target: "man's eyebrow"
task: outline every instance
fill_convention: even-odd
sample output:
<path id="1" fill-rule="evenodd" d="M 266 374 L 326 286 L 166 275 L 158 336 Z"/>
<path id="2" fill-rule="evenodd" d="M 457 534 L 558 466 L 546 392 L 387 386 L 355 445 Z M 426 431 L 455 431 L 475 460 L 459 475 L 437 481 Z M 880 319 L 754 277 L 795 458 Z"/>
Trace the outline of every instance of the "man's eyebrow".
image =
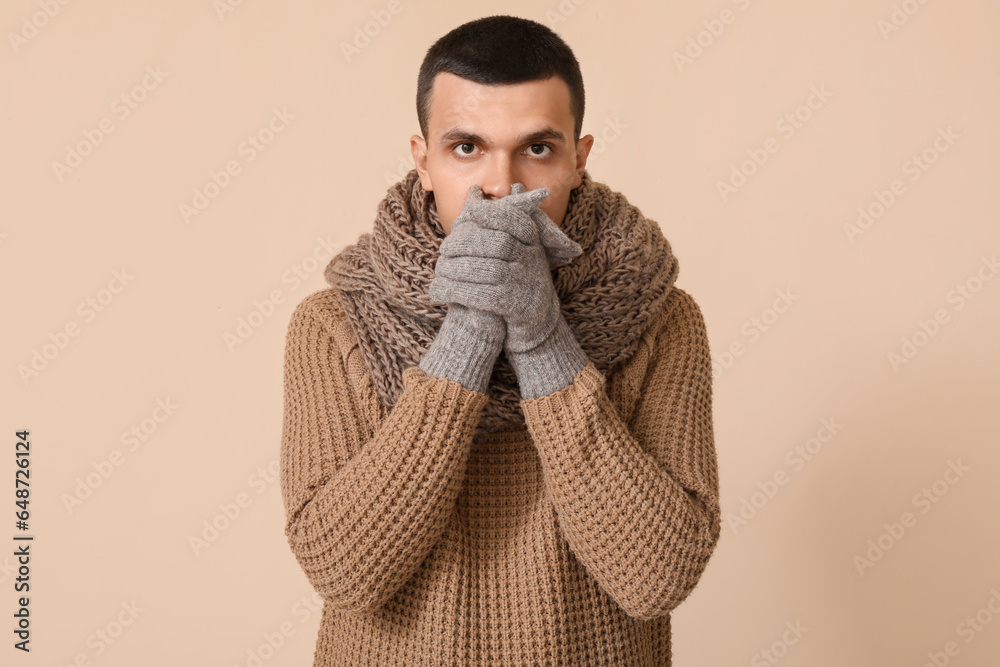
<path id="1" fill-rule="evenodd" d="M 531 142 L 536 142 L 544 140 L 550 140 L 562 144 L 566 143 L 565 134 L 549 125 L 538 130 L 521 135 L 515 140 L 518 145 Z M 483 144 L 489 143 L 482 136 L 457 126 L 443 133 L 439 139 L 439 144 L 444 144 L 456 141 Z"/>

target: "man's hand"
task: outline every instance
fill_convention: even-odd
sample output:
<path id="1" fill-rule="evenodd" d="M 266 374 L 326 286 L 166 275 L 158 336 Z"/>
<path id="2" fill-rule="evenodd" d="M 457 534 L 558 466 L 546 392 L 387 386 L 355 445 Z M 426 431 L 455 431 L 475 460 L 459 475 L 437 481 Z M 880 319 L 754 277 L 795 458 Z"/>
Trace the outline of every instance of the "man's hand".
<path id="1" fill-rule="evenodd" d="M 547 339 L 561 319 L 560 304 L 551 276 L 550 265 L 565 264 L 582 253 L 580 246 L 559 229 L 538 206 L 550 193 L 545 187 L 528 192 L 521 183 L 512 186 L 511 194 L 497 201 L 484 200 L 478 186 L 471 187 L 464 207 L 441 246 L 429 294 L 434 301 L 463 304 L 469 308 L 495 313 L 506 321 L 507 333 L 505 347 L 511 353 L 529 352 Z"/>

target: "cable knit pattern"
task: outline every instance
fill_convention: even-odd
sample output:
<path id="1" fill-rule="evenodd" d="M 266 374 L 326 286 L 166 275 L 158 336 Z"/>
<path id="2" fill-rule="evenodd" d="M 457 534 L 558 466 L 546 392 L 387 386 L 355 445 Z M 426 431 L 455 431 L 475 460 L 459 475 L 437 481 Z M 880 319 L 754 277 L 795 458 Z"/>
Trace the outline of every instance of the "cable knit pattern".
<path id="1" fill-rule="evenodd" d="M 281 445 L 281 489 L 287 520 L 284 535 L 309 581 L 325 600 L 314 666 L 450 666 L 483 665 L 594 667 L 670 666 L 671 658 L 670 612 L 694 589 L 720 536 L 719 488 L 712 422 L 711 360 L 702 314 L 690 295 L 675 286 L 622 369 L 608 379 L 590 360 L 570 385 L 551 394 L 521 401 L 525 424 L 472 442 L 488 396 L 410 366 L 403 371 L 404 390 L 391 410 L 380 400 L 336 288 L 329 288 L 305 297 L 292 314 L 285 347 L 285 407 Z"/>

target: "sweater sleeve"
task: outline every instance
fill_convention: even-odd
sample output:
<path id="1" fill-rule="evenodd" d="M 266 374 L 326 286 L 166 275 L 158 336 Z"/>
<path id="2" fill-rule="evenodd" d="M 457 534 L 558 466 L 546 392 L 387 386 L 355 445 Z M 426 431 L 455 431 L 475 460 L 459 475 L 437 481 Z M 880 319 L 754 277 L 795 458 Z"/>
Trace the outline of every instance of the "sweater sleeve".
<path id="1" fill-rule="evenodd" d="M 545 481 L 557 513 L 560 529 L 572 551 L 599 585 L 633 618 L 650 619 L 669 613 L 685 599 L 695 587 L 720 536 L 720 505 L 711 408 L 711 362 L 706 330 L 700 310 L 689 295 L 675 288 L 665 304 L 664 320 L 651 351 L 639 398 L 629 422 L 625 423 L 605 391 L 606 377 L 589 361 L 569 386 L 546 396 L 521 401 L 526 423 L 540 456 Z"/>
<path id="2" fill-rule="evenodd" d="M 329 314 L 306 299 L 293 312 L 286 337 L 284 364 L 284 407 L 280 459 L 281 490 L 286 513 L 285 535 L 295 556 L 313 587 L 329 603 L 340 610 L 362 612 L 382 606 L 416 571 L 445 530 L 464 479 L 470 442 L 488 397 L 452 381 L 429 376 L 416 366 L 403 370 L 404 389 L 395 406 L 372 434 L 353 392 Z"/>

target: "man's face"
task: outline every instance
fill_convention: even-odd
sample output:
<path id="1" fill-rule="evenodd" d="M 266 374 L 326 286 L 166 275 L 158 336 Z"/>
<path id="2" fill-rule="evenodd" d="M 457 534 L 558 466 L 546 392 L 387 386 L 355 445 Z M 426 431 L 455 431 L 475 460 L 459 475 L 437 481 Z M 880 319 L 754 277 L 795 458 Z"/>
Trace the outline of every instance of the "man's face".
<path id="1" fill-rule="evenodd" d="M 442 71 L 435 76 L 431 93 L 427 140 L 418 134 L 411 137 L 411 152 L 424 189 L 433 192 L 440 221 L 446 234 L 450 234 L 452 224 L 462 209 L 471 186 L 478 184 L 487 200 L 499 199 L 509 194 L 514 183 L 521 182 L 529 191 L 544 186 L 551 192 L 540 207 L 556 225 L 561 225 L 566 212 L 570 191 L 579 185 L 594 138 L 588 134 L 573 144 L 574 119 L 571 113 L 569 87 L 560 77 L 509 85 L 485 86 Z"/>

